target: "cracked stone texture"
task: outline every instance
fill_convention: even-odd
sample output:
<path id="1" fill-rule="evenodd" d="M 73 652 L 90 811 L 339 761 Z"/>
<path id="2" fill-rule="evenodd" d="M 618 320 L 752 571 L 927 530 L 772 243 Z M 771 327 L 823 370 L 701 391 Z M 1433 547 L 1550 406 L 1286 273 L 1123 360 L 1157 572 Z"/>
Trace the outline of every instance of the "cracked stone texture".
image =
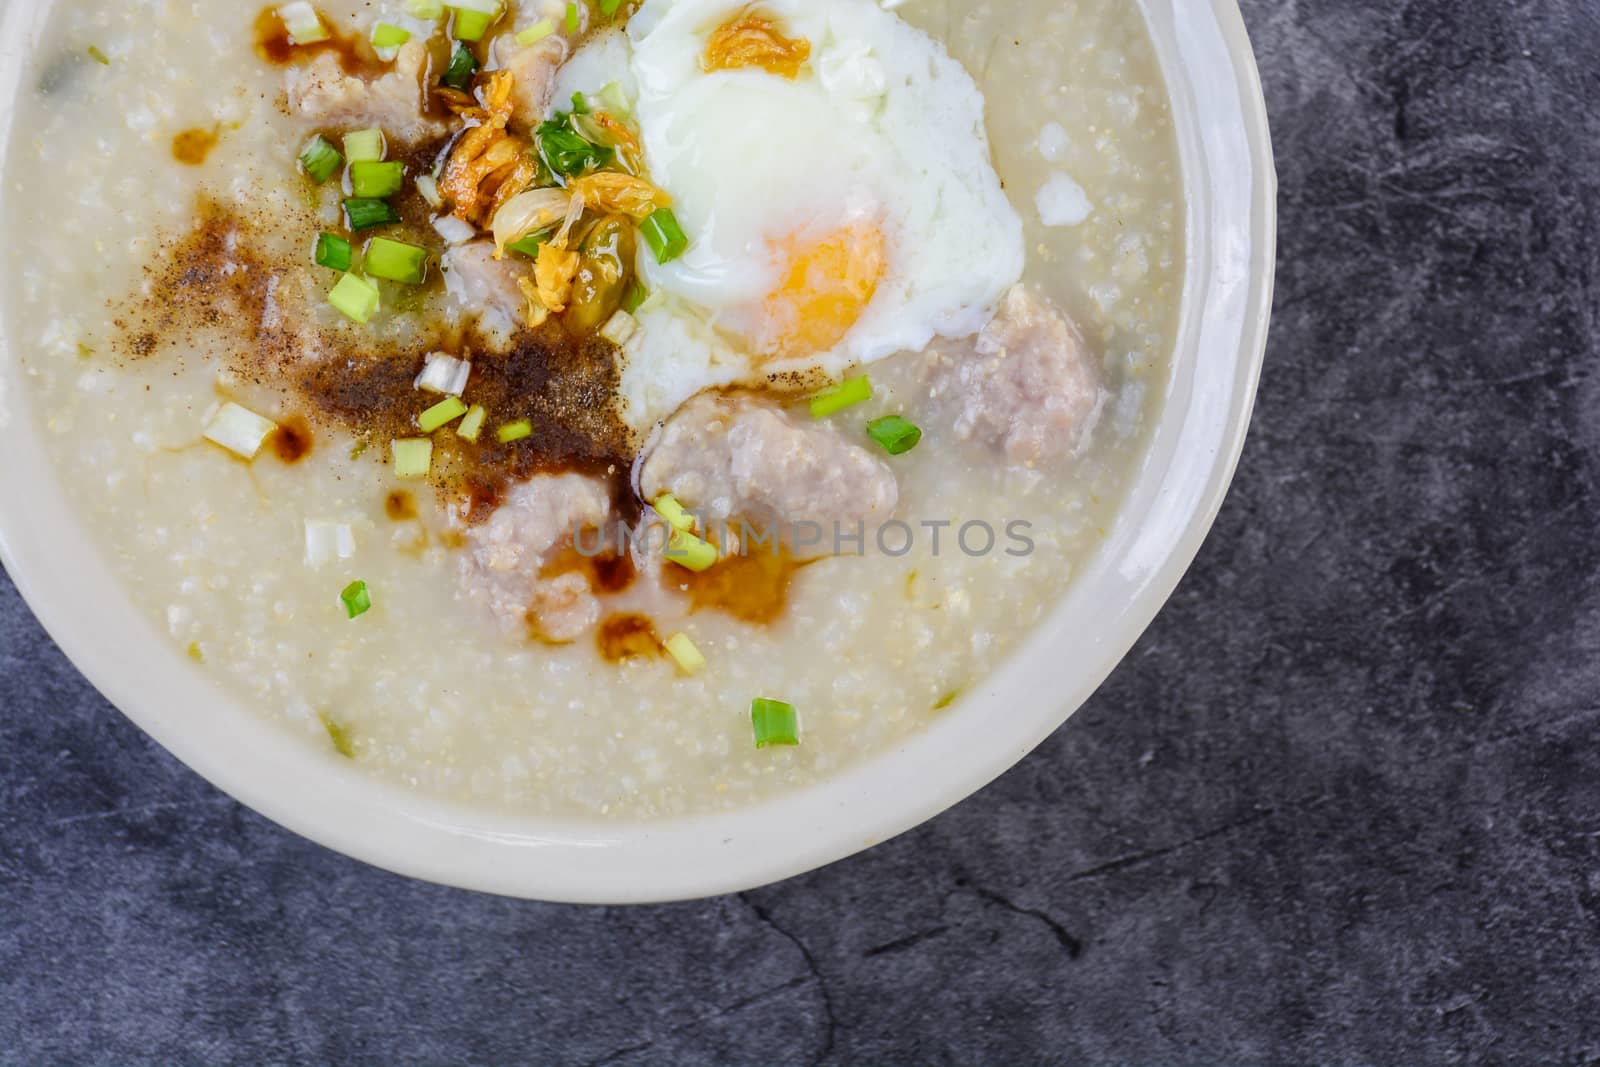
<path id="1" fill-rule="evenodd" d="M 1595 343 L 1600 189 L 1600 10 L 1587 0 L 1463 4 L 1455 0 L 1250 0 L 1245 4 L 1267 85 L 1283 187 L 1279 293 L 1256 423 L 1234 489 L 1195 568 L 1129 659 L 1073 721 L 1000 782 L 918 830 L 829 869 L 736 897 L 662 907 L 592 909 L 513 902 L 423 885 L 367 868 L 297 839 L 215 793 L 105 705 L 43 636 L 9 585 L 0 582 L 0 1063 L 416 1062 L 965 1064 L 1594 1062 L 1600 1055 L 1600 630 Z"/>

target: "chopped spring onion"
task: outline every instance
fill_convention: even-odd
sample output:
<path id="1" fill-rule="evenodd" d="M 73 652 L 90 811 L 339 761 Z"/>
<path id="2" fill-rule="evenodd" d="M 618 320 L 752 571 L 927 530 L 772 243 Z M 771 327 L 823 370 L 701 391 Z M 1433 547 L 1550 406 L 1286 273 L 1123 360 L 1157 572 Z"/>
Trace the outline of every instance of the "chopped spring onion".
<path id="1" fill-rule="evenodd" d="M 308 566 L 319 567 L 336 559 L 350 559 L 355 553 L 354 533 L 350 524 L 323 520 L 306 519 L 304 523 L 305 543 L 305 561 Z"/>
<path id="2" fill-rule="evenodd" d="M 609 112 L 626 115 L 630 110 L 630 105 L 622 88 L 618 82 L 613 81 L 606 84 L 599 93 L 601 102 Z"/>
<path id="3" fill-rule="evenodd" d="M 418 177 L 414 182 L 418 192 L 431 207 L 437 209 L 443 205 L 443 198 L 439 190 L 436 178 L 430 174 L 425 174 Z"/>
<path id="4" fill-rule="evenodd" d="M 319 234 L 314 251 L 314 261 L 319 266 L 326 267 L 342 272 L 350 271 L 353 261 L 353 251 L 350 242 L 343 238 L 333 234 L 324 232 Z"/>
<path id="5" fill-rule="evenodd" d="M 537 43 L 555 33 L 555 27 L 551 19 L 542 19 L 515 34 L 515 40 L 520 46 L 527 47 Z"/>
<path id="6" fill-rule="evenodd" d="M 364 162 L 375 162 L 383 160 L 386 154 L 386 141 L 382 129 L 365 129 L 347 133 L 344 137 L 345 154 L 351 163 Z"/>
<path id="7" fill-rule="evenodd" d="M 441 215 L 433 220 L 433 228 L 448 244 L 455 245 L 464 243 L 473 239 L 477 233 L 476 229 L 470 224 L 454 215 Z"/>
<path id="8" fill-rule="evenodd" d="M 348 198 L 343 201 L 349 229 L 358 232 L 376 227 L 400 222 L 401 218 L 397 211 L 385 200 L 368 198 Z"/>
<path id="9" fill-rule="evenodd" d="M 570 35 L 576 34 L 579 29 L 579 15 L 578 6 L 575 0 L 569 0 L 566 6 L 565 15 L 566 32 Z"/>
<path id="10" fill-rule="evenodd" d="M 450 61 L 441 80 L 441 84 L 461 92 L 469 91 L 473 77 L 477 73 L 480 64 L 472 50 L 464 43 L 458 42 L 453 50 Z"/>
<path id="11" fill-rule="evenodd" d="M 621 309 L 631 314 L 635 313 L 648 297 L 648 290 L 635 278 L 630 283 L 621 302 Z"/>
<path id="12" fill-rule="evenodd" d="M 573 93 L 571 99 L 572 113 L 576 115 L 586 115 L 590 113 L 590 109 L 583 93 L 580 91 Z"/>
<path id="13" fill-rule="evenodd" d="M 101 49 L 95 45 L 88 45 L 87 51 L 91 58 L 103 65 L 109 66 L 111 61 Z"/>
<path id="14" fill-rule="evenodd" d="M 428 254 L 424 248 L 384 238 L 374 238 L 368 243 L 364 255 L 364 270 L 369 275 L 409 285 L 421 285 L 426 276 Z"/>
<path id="15" fill-rule="evenodd" d="M 821 419 L 849 407 L 867 400 L 872 396 L 872 388 L 867 374 L 846 379 L 812 397 L 809 402 L 810 413 L 814 419 Z"/>
<path id="16" fill-rule="evenodd" d="M 624 310 L 618 309 L 599 331 L 600 336 L 615 345 L 622 346 L 637 332 L 637 322 L 631 314 Z"/>
<path id="17" fill-rule="evenodd" d="M 277 13 L 288 32 L 293 44 L 302 45 L 319 42 L 327 39 L 329 34 L 315 8 L 304 0 L 297 0 L 277 8 Z"/>
<path id="18" fill-rule="evenodd" d="M 246 460 L 253 459 L 264 443 L 278 428 L 275 423 L 233 402 L 225 402 L 213 415 L 206 425 L 203 434 L 205 438 Z"/>
<path id="19" fill-rule="evenodd" d="M 621 5 L 621 0 L 599 0 L 599 6 L 601 13 L 604 17 L 611 18 L 616 15 Z"/>
<path id="20" fill-rule="evenodd" d="M 655 255 L 657 262 L 664 264 L 679 257 L 688 246 L 688 239 L 670 208 L 663 207 L 655 210 L 640 223 L 639 229 Z"/>
<path id="21" fill-rule="evenodd" d="M 374 25 L 371 40 L 374 47 L 380 50 L 396 49 L 405 44 L 411 37 L 410 31 L 392 24 L 380 22 Z"/>
<path id="22" fill-rule="evenodd" d="M 377 286 L 354 273 L 345 273 L 328 296 L 329 303 L 346 316 L 359 324 L 366 324 L 378 307 L 380 295 Z"/>
<path id="23" fill-rule="evenodd" d="M 891 455 L 899 455 L 909 451 L 917 445 L 922 435 L 919 427 L 898 415 L 889 415 L 867 422 L 867 433 Z"/>
<path id="24" fill-rule="evenodd" d="M 368 588 L 365 582 L 361 580 L 357 580 L 350 583 L 340 594 L 340 600 L 347 614 L 347 618 L 354 619 L 370 610 L 372 606 L 372 602 Z"/>
<path id="25" fill-rule="evenodd" d="M 343 155 L 322 134 L 317 134 L 306 143 L 298 158 L 298 162 L 305 173 L 315 182 L 320 184 L 326 181 L 343 167 L 345 160 Z"/>
<path id="26" fill-rule="evenodd" d="M 552 172 L 565 177 L 573 177 L 608 164 L 615 155 L 614 150 L 609 147 L 593 143 L 571 128 L 571 115 L 561 115 L 556 119 L 542 123 L 537 129 L 536 134 L 541 157 Z"/>
<path id="27" fill-rule="evenodd" d="M 468 410 L 466 404 L 458 397 L 450 396 L 422 412 L 418 417 L 418 428 L 425 433 L 432 433 L 465 414 Z"/>
<path id="28" fill-rule="evenodd" d="M 433 447 L 431 438 L 415 438 L 395 439 L 390 442 L 395 476 L 404 479 L 412 479 L 426 477 L 430 471 Z"/>
<path id="29" fill-rule="evenodd" d="M 651 506 L 669 526 L 678 531 L 691 532 L 695 525 L 695 519 L 670 492 L 658 497 Z"/>
<path id="30" fill-rule="evenodd" d="M 453 36 L 460 41 L 473 42 L 481 40 L 496 17 L 478 12 L 461 10 L 456 12 L 453 23 Z"/>
<path id="31" fill-rule="evenodd" d="M 436 19 L 443 15 L 443 3 L 439 0 L 408 0 L 406 5 L 408 13 L 415 17 L 423 19 Z"/>
<path id="32" fill-rule="evenodd" d="M 464 391 L 472 370 L 472 363 L 440 352 L 426 355 L 424 369 L 414 381 L 414 387 L 418 390 L 459 397 Z"/>
<path id="33" fill-rule="evenodd" d="M 496 432 L 497 439 L 504 444 L 508 444 L 532 436 L 533 430 L 530 420 L 519 420 L 514 422 L 501 425 Z"/>
<path id="34" fill-rule="evenodd" d="M 532 258 L 537 258 L 540 246 L 548 240 L 552 234 L 552 230 L 546 229 L 529 234 L 515 242 L 509 243 L 507 249 Z"/>
<path id="35" fill-rule="evenodd" d="M 452 34 L 457 40 L 474 42 L 481 39 L 493 23 L 499 19 L 503 10 L 500 0 L 444 0 L 444 6 L 452 11 L 454 16 Z"/>
<path id="36" fill-rule="evenodd" d="M 716 546 L 690 533 L 680 530 L 674 529 L 669 538 L 665 554 L 668 559 L 694 572 L 702 572 L 708 569 L 718 561 L 719 553 Z"/>
<path id="37" fill-rule="evenodd" d="M 362 161 L 350 164 L 350 181 L 353 195 L 359 198 L 386 198 L 399 192 L 403 186 L 404 164 L 398 161 L 388 162 Z"/>
<path id="38" fill-rule="evenodd" d="M 326 713 L 319 712 L 318 717 L 325 729 L 336 752 L 348 759 L 354 759 L 356 755 L 356 750 L 349 730 L 337 722 Z"/>
<path id="39" fill-rule="evenodd" d="M 455 431 L 457 436 L 469 441 L 477 442 L 486 418 L 486 411 L 482 405 L 473 405 L 467 412 L 465 416 L 457 426 Z"/>
<path id="40" fill-rule="evenodd" d="M 758 749 L 773 745 L 795 746 L 799 744 L 798 716 L 794 707 L 786 702 L 757 697 L 752 702 L 751 712 L 755 743 Z"/>
<path id="41" fill-rule="evenodd" d="M 706 666 L 706 660 L 686 633 L 679 632 L 666 639 L 664 646 L 669 655 L 685 675 L 693 676 Z"/>

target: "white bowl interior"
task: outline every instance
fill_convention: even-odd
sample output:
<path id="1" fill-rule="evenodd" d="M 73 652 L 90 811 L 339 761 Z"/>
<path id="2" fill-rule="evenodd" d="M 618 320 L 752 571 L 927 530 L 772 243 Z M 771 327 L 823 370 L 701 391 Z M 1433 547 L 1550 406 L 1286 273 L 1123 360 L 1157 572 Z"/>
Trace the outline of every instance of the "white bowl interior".
<path id="1" fill-rule="evenodd" d="M 480 890 L 550 900 L 627 903 L 683 898 L 753 887 L 824 864 L 904 831 L 980 788 L 1028 753 L 1091 695 L 1150 622 L 1192 560 L 1221 502 L 1243 444 L 1264 345 L 1274 257 L 1275 188 L 1264 108 L 1244 26 L 1233 0 L 1142 0 L 1173 100 L 1187 195 L 1187 278 L 1166 409 L 1117 524 L 1062 602 L 997 672 L 907 743 L 813 787 L 740 812 L 649 823 L 535 819 L 468 808 L 380 782 L 273 724 L 189 662 L 128 599 L 54 481 L 13 357 L 0 347 L 0 424 L 6 457 L 0 465 L 0 558 L 50 634 L 98 689 L 166 748 L 218 787 L 292 830 L 342 852 L 404 874 Z M 0 132 L 8 145 L 24 58 L 44 27 L 46 5 L 7 3 L 0 15 L 0 31 L 15 45 L 0 62 Z"/>

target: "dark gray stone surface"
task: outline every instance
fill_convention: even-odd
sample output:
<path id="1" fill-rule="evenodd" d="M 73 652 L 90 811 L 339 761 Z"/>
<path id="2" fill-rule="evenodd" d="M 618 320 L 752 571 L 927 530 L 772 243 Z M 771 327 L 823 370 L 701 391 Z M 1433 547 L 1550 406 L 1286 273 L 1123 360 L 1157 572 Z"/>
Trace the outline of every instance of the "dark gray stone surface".
<path id="1" fill-rule="evenodd" d="M 1268 88 L 1284 192 L 1276 321 L 1254 431 L 1234 490 L 1196 567 L 1132 656 L 1077 717 L 998 784 L 922 828 L 830 869 L 736 897 L 666 907 L 591 909 L 512 902 L 415 883 L 370 869 L 292 837 L 209 789 L 104 704 L 39 631 L 9 585 L 0 582 L 0 1063 L 298 1062 L 1007 1064 L 1596 1062 L 1600 1057 L 1600 638 L 1595 341 L 1600 243 L 1600 9 L 1588 0 L 1250 2 L 1246 5 Z"/>

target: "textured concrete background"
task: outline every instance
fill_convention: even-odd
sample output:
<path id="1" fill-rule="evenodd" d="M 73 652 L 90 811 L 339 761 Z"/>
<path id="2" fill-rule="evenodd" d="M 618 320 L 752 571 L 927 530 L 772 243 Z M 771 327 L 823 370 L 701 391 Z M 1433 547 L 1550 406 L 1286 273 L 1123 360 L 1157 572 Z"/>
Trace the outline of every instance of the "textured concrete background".
<path id="1" fill-rule="evenodd" d="M 586 909 L 511 902 L 423 885 L 371 870 L 295 838 L 223 798 L 164 754 L 95 695 L 39 631 L 9 585 L 0 581 L 0 1063 L 473 1062 L 564 1064 L 1316 1063 L 1593 1062 L 1600 1059 L 1600 563 L 1595 346 L 1600 248 L 1600 9 L 1590 0 L 1252 0 L 1246 4 L 1272 108 L 1283 189 L 1279 294 L 1257 423 L 1234 490 L 1192 574 L 1131 657 L 1075 720 L 997 784 L 930 824 L 861 856 L 778 886 L 709 902 L 634 909 Z"/>

